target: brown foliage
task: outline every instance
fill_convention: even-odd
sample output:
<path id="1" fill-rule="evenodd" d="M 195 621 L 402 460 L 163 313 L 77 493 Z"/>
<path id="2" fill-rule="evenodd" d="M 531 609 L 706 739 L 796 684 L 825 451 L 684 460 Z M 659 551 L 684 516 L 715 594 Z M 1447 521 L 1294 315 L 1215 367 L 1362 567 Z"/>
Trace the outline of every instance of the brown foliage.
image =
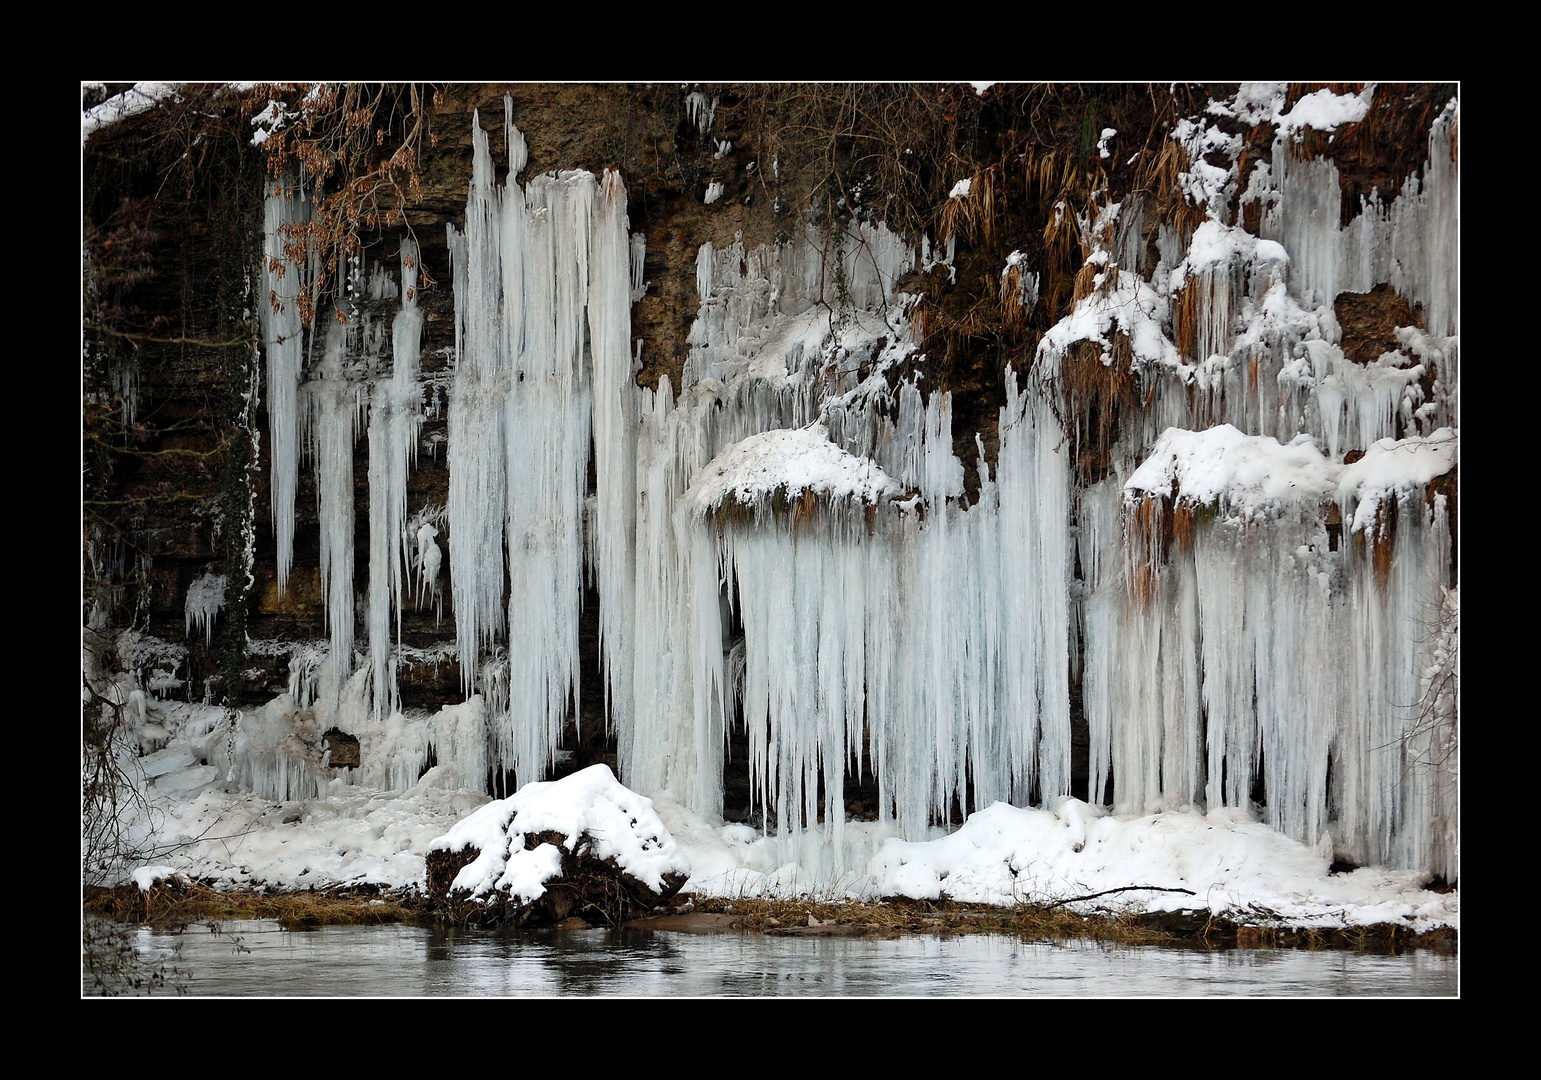
<path id="1" fill-rule="evenodd" d="M 319 194 L 311 220 L 293 228 L 285 246 L 302 263 L 307 249 L 320 252 L 322 264 L 309 296 L 300 294 L 301 319 L 311 323 L 322 295 L 337 291 L 348 260 L 362 251 L 361 231 L 400 227 L 413 234 L 404 210 L 423 201 L 419 164 L 423 142 L 436 143 L 426 91 L 417 84 L 346 84 L 307 87 L 297 84 L 258 86 L 242 99 L 248 113 L 267 100 L 304 96 L 305 104 L 293 125 L 274 132 L 263 144 L 271 177 L 282 180 L 298 165 L 302 169 L 306 184 Z M 419 267 L 425 285 L 433 283 L 425 267 Z M 339 322 L 347 316 L 338 308 Z"/>
<path id="2" fill-rule="evenodd" d="M 1103 347 L 1096 341 L 1080 341 L 1071 346 L 1062 363 L 1059 378 L 1064 426 L 1071 439 L 1078 483 L 1090 486 L 1102 478 L 1111 466 L 1111 450 L 1117 439 L 1122 418 L 1141 406 L 1138 380 L 1132 368 L 1132 350 L 1127 336 L 1121 331 L 1115 331 L 1109 363 L 1103 363 Z"/>

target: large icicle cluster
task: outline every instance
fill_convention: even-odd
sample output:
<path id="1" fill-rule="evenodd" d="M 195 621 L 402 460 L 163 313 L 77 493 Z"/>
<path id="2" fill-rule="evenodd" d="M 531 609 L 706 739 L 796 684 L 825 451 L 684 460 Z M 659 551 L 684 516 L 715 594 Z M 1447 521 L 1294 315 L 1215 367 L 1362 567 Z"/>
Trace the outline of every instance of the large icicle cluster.
<path id="1" fill-rule="evenodd" d="M 785 832 L 826 821 L 839 865 L 846 773 L 876 775 L 881 816 L 917 835 L 972 790 L 975 802 L 1065 794 L 1070 775 L 1068 468 L 1057 420 L 1042 399 L 1012 393 L 1004 414 L 999 484 L 985 473 L 977 505 L 962 511 L 963 468 L 952 452 L 951 403 L 945 392 L 924 401 L 912 381 L 890 388 L 884 373 L 915 352 L 893 283 L 916 259 L 888 230 L 867 227 L 823 247 L 849 259 L 847 308 L 821 291 L 816 234 L 756 252 L 703 247 L 697 265 L 703 307 L 691 333 L 685 392 L 673 410 L 665 390 L 645 399 L 639 449 L 636 718 L 620 759 L 632 783 L 646 790 L 668 789 L 703 809 L 720 809 L 724 725 L 740 703 L 749 736 L 754 798 Z"/>
<path id="2" fill-rule="evenodd" d="M 451 577 L 462 674 L 468 692 L 476 688 L 480 653 L 494 641 L 507 638 L 506 666 L 487 671 L 495 760 L 524 779 L 537 778 L 551 762 L 561 729 L 578 696 L 578 613 L 581 596 L 590 441 L 599 447 L 594 563 L 605 596 L 602 624 L 612 700 L 624 716 L 629 688 L 616 681 L 628 657 L 628 597 L 635 392 L 629 342 L 632 261 L 624 184 L 611 172 L 602 182 L 583 170 L 536 176 L 523 188 L 516 180 L 526 161 L 523 136 L 510 123 L 505 129 L 511 167 L 504 186 L 495 185 L 488 138 L 477 123 L 473 130 L 474 162 L 465 233 L 450 232 L 457 306 L 457 367 L 449 414 Z M 506 579 L 509 597 L 506 616 L 502 606 Z"/>
<path id="3" fill-rule="evenodd" d="M 1328 833 L 1340 857 L 1458 873 L 1455 674 L 1459 628 L 1445 478 L 1459 463 L 1458 112 L 1453 102 L 1432 126 L 1426 167 L 1341 226 L 1337 167 L 1293 152 L 1294 139 L 1364 117 L 1375 95 L 1313 94 L 1287 109 L 1284 86 L 1254 85 L 1171 131 L 1190 163 L 1178 180 L 1201 224 L 1147 226 L 1143 199 L 1098 196 L 1083 218 L 1061 203 L 1055 227 L 1077 231 L 1085 262 L 1072 312 L 1046 332 L 1024 380 L 1008 371 L 995 474 L 981 460 L 977 499 L 965 509 L 948 395 L 892 373 L 924 369 L 896 283 L 909 269 L 939 264 L 881 225 L 796 229 L 778 246 L 702 245 L 697 260 L 698 307 L 680 387 L 637 388 L 628 310 L 643 292 L 641 236 L 630 236 L 620 176 L 565 171 L 517 181 L 527 161 L 523 136 L 505 120 L 509 173 L 498 185 L 487 134 L 476 123 L 465 229 L 449 228 L 456 311 L 456 367 L 449 402 L 448 513 L 406 519 L 405 486 L 421 410 L 416 363 L 421 320 L 405 246 L 392 376 L 368 389 L 344 369 L 336 330 L 302 395 L 298 304 L 308 254 L 290 238 L 305 206 L 280 187 L 269 200 L 265 323 L 281 581 L 292 557 L 294 474 L 307 423 L 318 471 L 332 661 L 324 674 L 343 728 L 376 749 L 373 777 L 400 788 L 436 753 L 438 783 L 484 786 L 490 773 L 543 776 L 578 698 L 577 627 L 585 568 L 599 593 L 603 690 L 626 784 L 720 813 L 729 725 L 747 728 L 755 809 L 789 834 L 824 821 L 839 864 L 847 773 L 877 778 L 880 815 L 909 835 L 997 800 L 1044 804 L 1071 790 L 1071 688 L 1078 679 L 1090 741 L 1090 796 L 1123 812 L 1262 804 L 1271 825 L 1314 846 Z M 410 722 L 394 712 L 390 612 L 412 588 L 435 588 L 444 520 L 465 703 Z M 366 405 L 370 415 L 370 665 L 351 681 L 351 460 L 355 423 Z M 1371 363 L 1345 355 L 1334 300 L 1388 285 L 1424 315 Z M 1252 162 L 1211 117 L 1275 125 L 1272 163 Z M 1015 253 L 1002 273 L 1002 296 L 1030 311 L 1039 273 Z M 312 767 L 291 754 L 250 779 L 273 792 L 310 784 Z M 1091 427 L 1086 401 L 1120 379 L 1138 389 Z M 247 742 L 281 751 L 264 713 Z M 693 94 L 692 115 L 709 130 L 712 103 Z M 370 294 L 390 295 L 377 269 Z"/>
<path id="4" fill-rule="evenodd" d="M 724 520 L 724 560 L 736 582 L 745 630 L 744 710 L 757 795 L 785 830 L 820 819 L 819 792 L 837 854 L 841 849 L 844 774 L 872 770 L 880 787 L 879 815 L 917 836 L 972 790 L 973 804 L 1064 795 L 1069 787 L 1067 499 L 1069 488 L 1058 423 L 1043 405 L 1013 392 L 1003 413 L 999 484 L 982 471 L 980 500 L 966 513 L 950 500 L 961 493 L 961 467 L 951 451 L 950 396 L 937 392 L 926 405 L 908 384 L 900 393 L 898 430 L 916 430 L 919 438 L 893 466 L 914 496 L 897 501 L 885 481 L 840 499 L 838 489 L 810 504 L 813 485 L 783 513 L 762 513 L 747 527 Z M 732 447 L 700 474 L 694 505 L 710 507 L 734 466 L 758 439 Z M 784 482 L 760 481 L 778 492 L 791 490 L 830 454 L 822 450 L 786 463 Z M 866 494 L 887 496 L 873 511 L 865 508 Z"/>
<path id="5" fill-rule="evenodd" d="M 1132 363 L 1149 404 L 1112 453 L 1112 475 L 1079 493 L 1078 542 L 1083 573 L 1084 702 L 1092 741 L 1092 799 L 1111 797 L 1124 813 L 1191 805 L 1244 807 L 1260 793 L 1272 825 L 1311 844 L 1330 828 L 1339 857 L 1458 874 L 1452 755 L 1434 756 L 1412 736 L 1430 622 L 1451 572 L 1446 499 L 1429 485 L 1458 462 L 1458 302 L 1456 276 L 1458 181 L 1453 154 L 1454 107 L 1446 110 L 1430 132 L 1428 164 L 1388 205 L 1371 199 L 1348 228 L 1340 228 L 1338 171 L 1328 160 L 1301 161 L 1290 152 L 1293 125 L 1279 118 L 1283 89 L 1245 88 L 1236 102 L 1212 103 L 1210 114 L 1271 109 L 1279 126 L 1272 161 L 1242 179 L 1198 158 L 1227 146 L 1216 130 L 1186 121 L 1176 135 L 1194 156 L 1193 195 L 1211 214 L 1181 251 L 1181 238 L 1164 234 L 1155 292 L 1171 297 L 1172 315 L 1151 308 L 1156 324 L 1170 323 L 1182 349 L 1175 365 L 1134 346 Z M 1423 310 L 1428 329 L 1398 328 L 1399 348 L 1366 365 L 1345 357 L 1332 305 L 1338 294 L 1389 283 Z M 1049 379 L 1069 342 L 1098 338 L 1083 326 L 1102 301 L 1092 296 L 1044 339 Z M 1226 205 L 1245 180 L 1241 201 L 1261 203 L 1261 239 L 1226 223 Z M 1325 125 L 1363 114 L 1325 99 L 1297 103 Z"/>

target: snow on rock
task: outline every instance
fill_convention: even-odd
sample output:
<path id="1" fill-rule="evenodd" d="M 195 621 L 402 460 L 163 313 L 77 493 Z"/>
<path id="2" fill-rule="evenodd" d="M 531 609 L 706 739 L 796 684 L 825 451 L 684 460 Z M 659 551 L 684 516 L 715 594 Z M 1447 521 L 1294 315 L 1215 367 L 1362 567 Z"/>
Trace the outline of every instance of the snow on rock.
<path id="1" fill-rule="evenodd" d="M 807 490 L 828 498 L 858 500 L 871 504 L 900 495 L 903 489 L 872 460 L 852 455 L 829 441 L 827 428 L 821 423 L 807 428 L 764 432 L 732 445 L 700 471 L 685 498 L 695 518 L 706 516 L 730 499 L 746 506 L 762 501 L 782 489 L 789 500 Z"/>
<path id="2" fill-rule="evenodd" d="M 1134 358 L 1139 364 L 1167 367 L 1177 370 L 1186 379 L 1191 378 L 1191 365 L 1185 364 L 1177 348 L 1162 330 L 1162 324 L 1168 317 L 1169 305 L 1152 286 L 1134 274 L 1121 274 L 1112 289 L 1094 291 L 1083 299 L 1071 314 L 1062 319 L 1045 334 L 1038 347 L 1039 362 L 1047 364 L 1046 374 L 1055 375 L 1070 346 L 1085 339 L 1104 346 L 1103 364 L 1111 364 L 1112 334 L 1119 329 L 1128 336 Z"/>
<path id="3" fill-rule="evenodd" d="M 1369 447 L 1361 459 L 1343 468 L 1337 491 L 1339 501 L 1357 500 L 1353 531 L 1362 530 L 1372 523 L 1377 509 L 1385 499 L 1396 493 L 1410 491 L 1450 471 L 1458 462 L 1459 439 L 1451 428 L 1441 428 L 1427 438 L 1381 439 Z"/>
<path id="4" fill-rule="evenodd" d="M 1303 96 L 1286 110 L 1288 83 L 1242 83 L 1233 99 L 1222 101 L 1211 101 L 1205 112 L 1211 115 L 1234 117 L 1248 125 L 1275 124 L 1284 133 L 1306 128 L 1332 132 L 1338 125 L 1364 120 L 1373 99 L 1375 84 L 1367 84 L 1359 94 L 1337 94 L 1326 88 Z"/>
<path id="5" fill-rule="evenodd" d="M 1240 227 L 1230 226 L 1209 218 L 1195 230 L 1185 264 L 1188 270 L 1194 271 L 1227 264 L 1234 258 L 1259 265 L 1288 263 L 1288 255 L 1283 246 L 1273 240 L 1260 240 Z"/>
<path id="6" fill-rule="evenodd" d="M 563 851 L 572 854 L 586 853 L 600 861 L 612 860 L 616 869 L 659 894 L 672 893 L 690 875 L 690 864 L 654 810 L 652 801 L 621 785 L 607 766 L 600 763 L 559 780 L 528 784 L 510 798 L 486 804 L 429 845 L 430 852 L 458 853 L 474 847 L 480 853 L 454 877 L 450 892 L 466 891 L 477 898 L 500 891 L 526 904 L 546 893 L 546 883 L 563 872 Z M 542 843 L 527 851 L 525 837 L 554 831 L 566 837 L 562 845 Z"/>
<path id="7" fill-rule="evenodd" d="M 1307 128 L 1326 131 L 1331 131 L 1341 124 L 1362 121 L 1367 114 L 1373 95 L 1374 86 L 1370 83 L 1360 95 L 1338 94 L 1325 88 L 1304 96 L 1286 113 L 1280 112 L 1274 117 L 1282 133 Z"/>
<path id="8" fill-rule="evenodd" d="M 141 892 L 149 892 L 152 887 L 161 881 L 174 877 L 176 873 L 175 869 L 169 866 L 160 865 L 138 867 L 131 875 L 131 879 Z"/>
<path id="9" fill-rule="evenodd" d="M 175 96 L 181 84 L 164 82 L 139 82 L 127 91 L 109 98 L 91 109 L 82 111 L 81 121 L 82 147 L 93 133 L 119 121 L 153 109 L 163 100 Z"/>
<path id="10" fill-rule="evenodd" d="M 1302 435 L 1285 445 L 1267 436 L 1248 436 L 1228 423 L 1202 431 L 1188 431 L 1172 428 L 1164 432 L 1149 455 L 1124 484 L 1126 494 L 1144 493 L 1189 499 L 1208 505 L 1219 503 L 1234 512 L 1252 514 L 1278 501 L 1305 498 L 1324 499 L 1332 493 L 1331 463 L 1317 450 L 1310 435 Z"/>
<path id="11" fill-rule="evenodd" d="M 1185 499 L 1216 506 L 1246 518 L 1285 502 L 1335 498 L 1343 505 L 1357 504 L 1352 527 L 1357 532 L 1373 522 L 1377 506 L 1390 495 L 1410 491 L 1449 471 L 1458 460 L 1458 436 L 1447 427 L 1428 436 L 1378 440 L 1359 461 L 1344 466 L 1321 454 L 1311 436 L 1305 433 L 1284 444 L 1269 436 L 1249 436 L 1227 423 L 1201 431 L 1168 428 L 1124 485 L 1125 496 L 1151 495 Z"/>

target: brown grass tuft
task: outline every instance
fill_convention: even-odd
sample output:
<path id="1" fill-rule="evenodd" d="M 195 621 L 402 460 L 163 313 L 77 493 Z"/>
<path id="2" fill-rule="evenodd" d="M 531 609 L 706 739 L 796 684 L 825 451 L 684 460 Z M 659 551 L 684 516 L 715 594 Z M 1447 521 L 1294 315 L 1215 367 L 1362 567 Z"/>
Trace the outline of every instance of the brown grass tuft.
<path id="1" fill-rule="evenodd" d="M 1079 482 L 1089 485 L 1101 479 L 1111 466 L 1111 449 L 1117 437 L 1123 416 L 1141 407 L 1138 380 L 1132 369 L 1132 349 L 1126 335 L 1119 331 L 1114 333 L 1110 364 L 1103 364 L 1103 347 L 1095 341 L 1076 342 L 1066 353 L 1059 375 L 1065 427 L 1070 436 Z"/>
<path id="2" fill-rule="evenodd" d="M 1190 275 L 1173 297 L 1173 315 L 1175 343 L 1182 356 L 1194 360 L 1207 359 L 1196 357 L 1200 305 L 1196 280 Z"/>
<path id="3" fill-rule="evenodd" d="M 1174 514 L 1168 512 L 1166 499 L 1158 496 L 1145 496 L 1135 502 L 1125 521 L 1125 544 L 1126 576 L 1129 595 L 1142 608 L 1150 605 L 1159 587 L 1160 568 L 1166 562 L 1174 537 Z"/>
<path id="4" fill-rule="evenodd" d="M 1185 554 L 1191 553 L 1196 525 L 1201 519 L 1199 506 L 1191 499 L 1179 499 L 1174 506 L 1171 517 L 1173 538 L 1179 551 Z"/>
<path id="5" fill-rule="evenodd" d="M 811 526 L 817 517 L 819 509 L 819 498 L 812 488 L 802 490 L 800 495 L 790 501 L 791 530 L 795 533 L 805 526 Z"/>
<path id="6" fill-rule="evenodd" d="M 1004 208 L 998 190 L 999 165 L 977 168 L 970 177 L 970 190 L 968 195 L 947 199 L 943 207 L 939 235 L 944 241 L 949 234 L 987 248 L 993 246 L 997 228 L 999 213 Z"/>

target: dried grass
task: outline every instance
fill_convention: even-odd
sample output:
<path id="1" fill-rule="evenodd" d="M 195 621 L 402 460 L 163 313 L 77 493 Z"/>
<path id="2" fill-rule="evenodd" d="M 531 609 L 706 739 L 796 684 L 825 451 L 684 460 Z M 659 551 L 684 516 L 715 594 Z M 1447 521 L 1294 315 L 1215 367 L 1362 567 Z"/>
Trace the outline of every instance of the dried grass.
<path id="1" fill-rule="evenodd" d="M 1071 438 L 1078 482 L 1089 485 L 1100 479 L 1111 465 L 1111 450 L 1118 436 L 1123 417 L 1141 406 L 1138 382 L 1132 367 L 1132 348 L 1126 335 L 1117 330 L 1113 337 L 1109 364 L 1103 364 L 1103 347 L 1095 341 L 1079 341 L 1070 347 L 1061 365 L 1059 380 L 1065 427 Z"/>
<path id="2" fill-rule="evenodd" d="M 1024 275 L 1030 273 L 1019 264 L 1007 268 L 1000 279 L 1000 319 L 1010 335 L 1015 336 L 1022 334 L 1027 328 L 1032 311 L 1023 301 L 1024 293 Z"/>
<path id="3" fill-rule="evenodd" d="M 1025 903 L 1007 907 L 962 903 L 946 899 L 928 901 L 899 898 L 865 902 L 812 900 L 695 898 L 696 911 L 740 916 L 743 931 L 773 934 L 844 934 L 880 937 L 925 933 L 944 935 L 988 933 L 1013 935 L 1032 940 L 1090 939 L 1128 945 L 1171 944 L 1180 936 L 1142 916 L 1113 914 L 1083 916 L 1060 906 Z M 1194 920 L 1192 928 L 1201 930 L 1202 920 Z"/>
<path id="4" fill-rule="evenodd" d="M 1164 564 L 1173 539 L 1173 515 L 1166 512 L 1166 499 L 1148 495 L 1135 502 L 1125 521 L 1126 582 L 1129 595 L 1141 609 L 1150 605 L 1159 588 L 1160 568 Z"/>
<path id="5" fill-rule="evenodd" d="M 1184 945 L 1201 948 L 1270 948 L 1347 949 L 1391 955 L 1419 947 L 1453 954 L 1459 945 L 1456 933 L 1445 928 L 1421 935 L 1394 924 L 1336 929 L 1295 928 L 1280 925 L 1266 914 L 1261 922 L 1240 922 L 1197 911 L 1148 913 L 1106 911 L 1082 915 L 1060 905 L 1025 903 L 1004 907 L 956 902 L 945 898 L 933 901 L 898 898 L 866 902 L 814 900 L 729 899 L 694 897 L 694 910 L 735 916 L 733 929 L 776 935 L 843 935 L 870 937 L 896 937 L 902 934 L 934 934 L 942 936 L 983 933 L 1010 935 L 1030 941 L 1092 940 L 1125 946 Z"/>
<path id="6" fill-rule="evenodd" d="M 967 195 L 947 198 L 942 210 L 939 237 L 956 236 L 976 245 L 990 247 L 994 245 L 999 214 L 1004 207 L 998 193 L 999 166 L 977 168 L 970 177 L 970 187 Z"/>
<path id="7" fill-rule="evenodd" d="M 159 883 L 146 892 L 131 883 L 108 889 L 86 889 L 83 908 L 92 914 L 118 921 L 163 925 L 213 920 L 246 919 L 273 919 L 286 928 L 309 926 L 379 924 L 409 921 L 417 916 L 416 906 L 406 900 L 369 887 L 333 886 L 321 889 L 276 893 L 219 890 L 205 883 L 173 880 Z"/>
<path id="8" fill-rule="evenodd" d="M 1173 296 L 1173 315 L 1175 342 L 1181 355 L 1193 359 L 1206 359 L 1196 357 L 1200 305 L 1196 279 L 1190 275 Z"/>

